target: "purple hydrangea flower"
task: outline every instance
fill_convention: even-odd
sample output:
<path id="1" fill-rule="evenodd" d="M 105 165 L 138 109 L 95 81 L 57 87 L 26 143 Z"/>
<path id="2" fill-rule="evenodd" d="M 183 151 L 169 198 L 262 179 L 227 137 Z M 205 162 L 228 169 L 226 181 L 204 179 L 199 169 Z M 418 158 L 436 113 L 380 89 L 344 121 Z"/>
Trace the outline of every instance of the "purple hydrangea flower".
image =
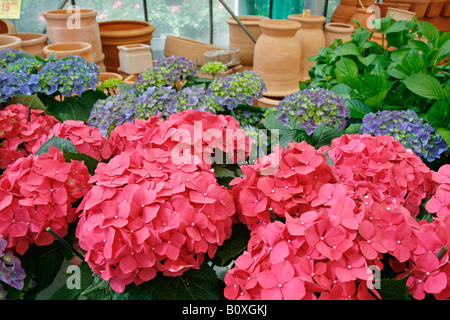
<path id="1" fill-rule="evenodd" d="M 39 77 L 34 74 L 29 75 L 29 74 L 22 72 L 0 72 L 0 102 L 4 102 L 15 95 L 23 94 L 26 95 L 30 95 L 36 93 L 38 89 Z"/>
<path id="2" fill-rule="evenodd" d="M 233 109 L 237 107 L 241 104 L 245 104 L 252 105 L 255 98 L 262 98 L 263 92 L 267 91 L 266 85 L 260 76 L 248 70 L 243 71 L 245 72 L 232 74 L 221 78 L 215 79 L 209 86 L 215 99 L 220 105 L 228 107 L 229 109 Z"/>
<path id="3" fill-rule="evenodd" d="M 100 74 L 99 67 L 95 64 L 79 56 L 72 56 L 61 58 L 48 62 L 39 72 L 39 82 L 38 91 L 50 95 L 56 92 L 60 93 L 64 96 L 69 97 L 73 95 L 73 94 L 80 95 L 85 91 L 89 89 L 95 90 L 97 84 L 99 80 L 98 75 Z"/>
<path id="4" fill-rule="evenodd" d="M 24 269 L 21 266 L 21 262 L 19 258 L 13 255 L 12 251 L 5 252 L 5 250 L 8 242 L 4 239 L 0 238 L 0 281 L 18 290 L 22 290 L 24 286 L 24 280 L 26 276 Z M 7 292 L 0 283 L 0 300 L 5 300 Z"/>
<path id="5" fill-rule="evenodd" d="M 431 125 L 423 120 L 412 110 L 386 110 L 375 113 L 371 113 L 364 116 L 360 131 L 361 134 L 383 135 L 389 135 L 401 142 L 406 149 L 411 149 L 415 154 L 429 162 L 431 162 L 439 158 L 441 154 L 448 148 L 447 144 Z"/>
<path id="6" fill-rule="evenodd" d="M 350 112 L 345 102 L 345 98 L 340 96 L 333 91 L 322 88 L 314 88 L 295 92 L 287 96 L 282 100 L 276 110 L 283 115 L 278 119 L 285 125 L 291 120 L 295 121 L 305 128 L 308 135 L 312 134 L 317 127 L 321 125 L 327 125 L 332 126 L 337 125 L 340 131 L 346 124 L 346 118 L 350 118 Z"/>
<path id="7" fill-rule="evenodd" d="M 20 59 L 25 57 L 26 53 L 17 49 L 5 49 L 0 51 L 0 69 L 3 69 L 7 67 L 12 63 Z"/>

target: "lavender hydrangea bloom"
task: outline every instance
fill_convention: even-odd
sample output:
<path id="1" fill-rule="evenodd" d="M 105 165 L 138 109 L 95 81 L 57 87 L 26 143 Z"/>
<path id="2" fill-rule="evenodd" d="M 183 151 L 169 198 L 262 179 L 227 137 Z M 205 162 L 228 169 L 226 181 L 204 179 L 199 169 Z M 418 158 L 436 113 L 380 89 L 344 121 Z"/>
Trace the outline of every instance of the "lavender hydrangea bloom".
<path id="1" fill-rule="evenodd" d="M 340 96 L 333 91 L 322 88 L 314 88 L 295 92 L 285 97 L 278 106 L 277 111 L 282 114 L 279 119 L 285 126 L 289 120 L 294 120 L 300 124 L 306 131 L 308 135 L 312 134 L 319 125 L 328 125 L 332 126 L 337 125 L 340 131 L 346 124 L 346 118 L 350 118 L 350 112 L 345 102 L 345 98 Z"/>
<path id="2" fill-rule="evenodd" d="M 404 147 L 413 151 L 417 156 L 421 157 L 427 161 L 431 162 L 439 158 L 441 153 L 447 149 L 447 144 L 431 125 L 423 120 L 413 110 L 385 110 L 375 113 L 371 113 L 364 116 L 360 131 L 361 134 L 383 135 L 389 135 L 401 142 Z"/>
<path id="3" fill-rule="evenodd" d="M 23 289 L 24 284 L 24 280 L 26 276 L 24 269 L 21 266 L 21 262 L 19 258 L 13 255 L 11 251 L 5 253 L 4 251 L 7 245 L 7 240 L 0 238 L 0 281 L 18 290 Z M 0 300 L 5 300 L 7 292 L 0 283 Z"/>
<path id="4" fill-rule="evenodd" d="M 26 58 L 21 58 L 11 63 L 6 67 L 4 68 L 3 72 L 10 72 L 19 73 L 23 72 L 27 74 L 34 74 L 38 73 L 39 68 L 44 66 L 44 63 L 38 60 L 33 58 L 25 57 Z"/>
<path id="5" fill-rule="evenodd" d="M 0 69 L 3 69 L 7 67 L 12 63 L 24 57 L 26 53 L 17 49 L 5 49 L 0 51 Z"/>
<path id="6" fill-rule="evenodd" d="M 172 75 L 175 79 L 181 80 L 185 78 L 190 75 L 196 75 L 196 71 L 194 62 L 185 57 L 174 55 L 162 58 L 161 58 L 156 61 L 154 66 L 159 67 L 163 67 L 169 70 Z"/>
<path id="7" fill-rule="evenodd" d="M 23 94 L 26 95 L 30 95 L 36 93 L 38 89 L 39 77 L 34 74 L 29 75 L 23 72 L 0 72 L 0 102 L 4 102 L 15 95 Z"/>
<path id="8" fill-rule="evenodd" d="M 48 62 L 39 72 L 39 82 L 38 91 L 50 95 L 56 92 L 60 93 L 64 96 L 69 97 L 73 95 L 73 94 L 80 95 L 85 91 L 89 89 L 95 89 L 99 80 L 98 75 L 100 74 L 99 67 L 95 64 L 86 60 L 81 56 L 71 56 Z"/>
<path id="9" fill-rule="evenodd" d="M 245 72 L 232 74 L 221 78 L 216 79 L 208 86 L 218 103 L 231 109 L 235 108 L 241 104 L 245 104 L 252 105 L 255 98 L 262 98 L 263 92 L 267 91 L 266 85 L 260 76 L 248 70 L 243 71 Z"/>

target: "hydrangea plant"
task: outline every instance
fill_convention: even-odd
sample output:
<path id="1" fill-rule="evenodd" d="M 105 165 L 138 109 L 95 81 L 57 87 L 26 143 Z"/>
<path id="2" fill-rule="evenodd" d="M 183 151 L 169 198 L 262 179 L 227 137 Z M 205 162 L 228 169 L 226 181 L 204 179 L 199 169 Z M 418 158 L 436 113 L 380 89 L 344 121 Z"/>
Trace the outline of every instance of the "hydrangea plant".
<path id="1" fill-rule="evenodd" d="M 35 74 L 30 75 L 24 72 L 0 72 L 0 102 L 4 102 L 15 95 L 23 94 L 27 95 L 34 94 L 39 88 L 39 76 Z"/>
<path id="2" fill-rule="evenodd" d="M 17 60 L 11 63 L 6 67 L 5 67 L 3 71 L 6 72 L 24 73 L 31 74 L 35 74 L 39 71 L 37 70 L 45 65 L 44 64 L 43 62 L 37 59 L 28 57 L 24 57 Z"/>
<path id="3" fill-rule="evenodd" d="M 87 89 L 95 89 L 99 80 L 98 75 L 101 74 L 97 65 L 84 59 L 83 57 L 77 56 L 70 56 L 66 58 L 60 58 L 53 61 L 49 61 L 39 72 L 39 83 L 38 90 L 44 94 L 51 95 L 57 92 L 68 98 L 74 94 L 80 95 Z"/>
<path id="4" fill-rule="evenodd" d="M 21 262 L 19 258 L 13 255 L 12 251 L 5 252 L 7 245 L 7 240 L 0 238 L 0 300 L 6 300 L 7 291 L 3 287 L 1 283 L 6 284 L 14 288 L 19 290 L 23 289 L 24 285 L 24 280 L 26 275 L 24 270 L 21 266 Z"/>
<path id="5" fill-rule="evenodd" d="M 361 134 L 384 135 L 389 135 L 400 141 L 405 148 L 409 148 L 417 155 L 427 161 L 431 162 L 439 158 L 441 154 L 447 149 L 447 144 L 430 124 L 421 119 L 413 110 L 385 110 L 374 113 L 367 114 L 363 119 L 362 125 L 360 129 Z"/>
<path id="6" fill-rule="evenodd" d="M 294 120 L 298 122 L 301 127 L 305 128 L 308 135 L 312 134 L 315 129 L 320 125 L 329 125 L 331 126 L 338 125 L 340 131 L 346 124 L 346 118 L 350 118 L 350 112 L 345 102 L 345 98 L 341 97 L 333 91 L 322 88 L 314 88 L 298 91 L 287 96 L 280 102 L 277 111 L 282 114 L 279 119 L 285 126 L 289 120 Z"/>
<path id="7" fill-rule="evenodd" d="M 208 73 L 214 76 L 212 77 L 216 77 L 215 76 L 218 72 L 222 72 L 227 70 L 227 66 L 222 63 L 223 62 L 217 61 L 210 61 L 202 66 L 200 70 L 203 73 Z"/>
<path id="8" fill-rule="evenodd" d="M 0 69 L 4 69 L 12 63 L 22 58 L 24 58 L 26 53 L 17 49 L 5 49 L 0 51 Z"/>
<path id="9" fill-rule="evenodd" d="M 262 98 L 263 92 L 267 91 L 266 85 L 260 76 L 248 70 L 243 71 L 245 72 L 232 74 L 215 80 L 208 86 L 218 103 L 229 108 L 230 110 L 235 108 L 241 104 L 246 104 L 251 105 L 255 98 Z"/>

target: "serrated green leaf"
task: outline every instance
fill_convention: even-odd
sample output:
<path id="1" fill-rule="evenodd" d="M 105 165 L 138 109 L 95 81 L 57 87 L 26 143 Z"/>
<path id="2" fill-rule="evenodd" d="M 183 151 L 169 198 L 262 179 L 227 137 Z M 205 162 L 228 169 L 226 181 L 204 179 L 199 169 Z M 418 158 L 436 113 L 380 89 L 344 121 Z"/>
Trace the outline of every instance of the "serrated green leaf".
<path id="1" fill-rule="evenodd" d="M 310 143 L 312 145 L 317 149 L 318 148 L 326 145 L 330 145 L 332 140 L 338 137 L 342 136 L 343 132 L 335 128 L 330 126 L 321 125 L 316 128 L 311 136 Z"/>
<path id="2" fill-rule="evenodd" d="M 360 128 L 362 124 L 360 123 L 352 123 L 354 124 L 350 124 L 344 131 L 344 134 L 350 134 L 348 135 L 355 134 L 360 134 Z"/>
<path id="3" fill-rule="evenodd" d="M 410 294 L 407 292 L 408 288 L 406 284 L 408 277 L 398 280 L 391 278 L 385 279 L 381 279 L 381 287 L 379 291 L 382 300 L 410 300 Z"/>
<path id="4" fill-rule="evenodd" d="M 425 38 L 431 43 L 435 46 L 437 45 L 439 37 L 439 32 L 437 29 L 432 23 L 423 21 L 417 21 L 418 29 L 419 32 L 424 35 Z"/>
<path id="5" fill-rule="evenodd" d="M 358 68 L 355 62 L 348 58 L 344 57 L 339 61 L 337 62 L 335 72 L 337 79 L 342 83 L 347 83 L 347 82 L 358 78 Z"/>
<path id="6" fill-rule="evenodd" d="M 447 101 L 443 101 L 442 100 L 435 102 L 431 108 L 429 110 L 427 114 L 427 118 L 428 122 L 430 122 L 434 128 L 443 128 L 450 129 L 450 105 Z"/>
<path id="7" fill-rule="evenodd" d="M 39 98 L 37 94 L 29 95 L 25 95 L 21 94 L 19 95 L 15 95 L 7 101 L 7 105 L 16 104 L 21 104 L 25 106 L 31 107 L 32 109 L 36 109 L 45 111 L 48 109 L 47 108 L 44 104 Z"/>
<path id="8" fill-rule="evenodd" d="M 402 81 L 410 91 L 422 97 L 430 99 L 445 99 L 445 93 L 439 81 L 435 78 L 427 74 L 421 73 L 416 73 L 418 74 L 413 74 Z"/>
<path id="9" fill-rule="evenodd" d="M 233 178 L 237 176 L 235 172 L 227 168 L 220 166 L 215 166 L 214 169 L 214 174 L 215 174 L 217 178 Z"/>
<path id="10" fill-rule="evenodd" d="M 438 133 L 447 144 L 447 146 L 449 146 L 450 148 L 450 130 L 445 128 L 437 128 L 436 130 Z"/>
<path id="11" fill-rule="evenodd" d="M 372 109 L 366 104 L 362 101 L 358 99 L 350 99 L 347 101 L 347 105 L 350 111 L 350 115 L 352 118 L 361 119 L 367 114 L 371 113 Z"/>
<path id="12" fill-rule="evenodd" d="M 40 147 L 36 153 L 36 155 L 40 155 L 43 153 L 48 153 L 50 146 L 54 146 L 58 148 L 61 152 L 65 150 L 69 152 L 77 153 L 77 150 L 70 140 L 61 138 L 54 135 L 53 137 L 49 139 Z"/>
<path id="13" fill-rule="evenodd" d="M 66 162 L 70 162 L 70 160 L 72 160 L 83 161 L 87 168 L 91 176 L 95 174 L 95 170 L 99 162 L 98 160 L 86 154 L 82 153 L 73 152 L 67 151 L 64 148 L 63 152 Z"/>
<path id="14" fill-rule="evenodd" d="M 230 238 L 223 243 L 224 244 L 217 249 L 216 255 L 220 260 L 220 265 L 224 266 L 231 262 L 232 259 L 235 258 L 244 252 L 247 248 L 250 237 L 250 231 L 246 225 L 240 224 L 236 224 L 232 229 L 232 234 Z"/>
<path id="15" fill-rule="evenodd" d="M 357 47 L 355 43 L 351 42 L 347 42 L 339 46 L 334 50 L 334 54 L 337 56 L 343 56 L 352 55 L 357 57 L 361 56 L 361 54 Z"/>

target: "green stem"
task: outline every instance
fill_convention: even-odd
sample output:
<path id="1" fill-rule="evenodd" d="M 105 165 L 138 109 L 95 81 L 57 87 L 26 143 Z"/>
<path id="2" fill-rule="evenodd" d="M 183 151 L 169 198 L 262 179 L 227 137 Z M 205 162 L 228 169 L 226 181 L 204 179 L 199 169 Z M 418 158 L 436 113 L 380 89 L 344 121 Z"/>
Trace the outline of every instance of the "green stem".
<path id="1" fill-rule="evenodd" d="M 55 232 L 49 227 L 45 230 L 47 231 L 54 237 L 65 247 L 68 249 L 78 257 L 82 260 L 84 261 L 84 256 L 73 248 L 69 243 L 62 238 Z"/>

